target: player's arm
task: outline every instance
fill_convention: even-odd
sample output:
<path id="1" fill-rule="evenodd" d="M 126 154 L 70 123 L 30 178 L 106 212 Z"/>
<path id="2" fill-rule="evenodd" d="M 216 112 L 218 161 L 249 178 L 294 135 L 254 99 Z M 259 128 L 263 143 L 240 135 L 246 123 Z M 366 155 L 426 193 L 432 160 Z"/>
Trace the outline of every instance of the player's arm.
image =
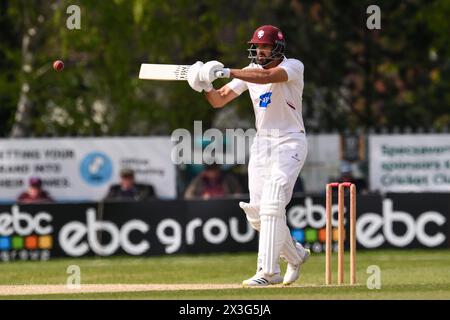
<path id="1" fill-rule="evenodd" d="M 238 97 L 238 96 L 239 95 L 226 85 L 217 90 L 213 89 L 208 92 L 205 91 L 205 96 L 206 98 L 213 108 L 221 108 L 231 101 Z"/>
<path id="2" fill-rule="evenodd" d="M 240 79 L 244 81 L 259 84 L 275 83 L 284 82 L 288 81 L 288 75 L 285 69 L 278 67 L 268 69 L 251 68 L 239 69 L 230 69 L 230 77 Z"/>
<path id="3" fill-rule="evenodd" d="M 229 102 L 234 99 L 239 95 L 228 86 L 226 85 L 219 89 L 215 90 L 212 85 L 212 81 L 206 78 L 207 77 L 201 78 L 200 75 L 200 71 L 204 65 L 202 61 L 198 61 L 190 67 L 187 74 L 187 78 L 188 82 L 192 89 L 199 92 L 205 91 L 205 96 L 208 102 L 215 108 L 221 108 Z M 212 64 L 216 65 L 215 60 L 211 62 L 208 62 L 210 66 Z M 223 64 L 219 63 L 218 67 L 223 67 Z M 208 67 L 208 72 L 212 68 Z"/>

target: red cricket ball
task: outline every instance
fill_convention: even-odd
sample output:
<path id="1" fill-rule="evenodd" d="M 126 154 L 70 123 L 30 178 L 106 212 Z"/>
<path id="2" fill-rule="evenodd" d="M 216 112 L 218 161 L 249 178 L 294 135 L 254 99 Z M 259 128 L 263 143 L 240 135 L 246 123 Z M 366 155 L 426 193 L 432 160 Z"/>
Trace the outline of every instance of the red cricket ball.
<path id="1" fill-rule="evenodd" d="M 63 70 L 64 66 L 64 63 L 60 60 L 58 60 L 54 62 L 53 65 L 54 70 L 59 71 Z"/>

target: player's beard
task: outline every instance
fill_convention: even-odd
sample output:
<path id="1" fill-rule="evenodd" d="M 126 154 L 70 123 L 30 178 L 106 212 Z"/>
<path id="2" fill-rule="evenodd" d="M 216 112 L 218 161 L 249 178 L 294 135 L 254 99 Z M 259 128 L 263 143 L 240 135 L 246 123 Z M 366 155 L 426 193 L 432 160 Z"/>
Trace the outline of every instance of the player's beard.
<path id="1" fill-rule="evenodd" d="M 257 56 L 256 61 L 258 64 L 264 67 L 265 67 L 273 61 L 273 59 L 269 57 L 264 56 L 260 55 L 262 56 Z"/>

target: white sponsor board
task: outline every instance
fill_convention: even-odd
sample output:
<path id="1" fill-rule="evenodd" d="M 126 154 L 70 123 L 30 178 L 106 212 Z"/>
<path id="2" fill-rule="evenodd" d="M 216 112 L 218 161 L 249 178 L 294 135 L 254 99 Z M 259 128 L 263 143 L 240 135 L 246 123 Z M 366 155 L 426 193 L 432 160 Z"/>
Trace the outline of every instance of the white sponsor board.
<path id="1" fill-rule="evenodd" d="M 152 184 L 158 197 L 165 198 L 176 198 L 176 169 L 170 158 L 172 145 L 170 137 L 159 137 L 137 138 L 129 138 L 65 138 L 43 139 L 0 139 L 0 202 L 10 202 L 16 200 L 19 194 L 27 189 L 29 177 L 40 177 L 43 181 L 44 189 L 48 191 L 55 200 L 61 201 L 100 200 L 105 196 L 110 185 L 119 182 L 119 173 L 122 168 L 130 168 L 135 170 L 135 179 L 137 183 Z"/>
<path id="2" fill-rule="evenodd" d="M 450 134 L 417 134 L 415 135 L 369 135 L 370 187 L 372 191 L 389 192 L 450 192 Z"/>
<path id="3" fill-rule="evenodd" d="M 304 165 L 300 173 L 303 183 L 304 188 L 306 192 L 324 192 L 326 184 L 329 183 L 331 178 L 339 177 L 340 173 L 341 157 L 340 138 L 339 134 L 312 134 L 307 135 L 308 147 L 308 154 Z"/>

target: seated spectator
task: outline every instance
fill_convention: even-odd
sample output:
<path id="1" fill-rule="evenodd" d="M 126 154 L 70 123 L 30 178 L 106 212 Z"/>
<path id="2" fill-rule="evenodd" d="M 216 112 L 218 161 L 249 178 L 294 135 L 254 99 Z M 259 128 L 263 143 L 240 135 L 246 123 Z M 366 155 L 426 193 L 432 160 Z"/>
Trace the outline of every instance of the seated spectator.
<path id="1" fill-rule="evenodd" d="M 343 162 L 341 166 L 341 174 L 339 178 L 338 177 L 337 182 L 350 182 L 354 184 L 355 184 L 357 192 L 360 193 L 366 193 L 367 191 L 367 184 L 364 178 L 358 178 L 353 175 L 353 172 L 351 164 L 347 162 Z"/>
<path id="2" fill-rule="evenodd" d="M 241 194 L 242 189 L 238 181 L 232 175 L 224 174 L 221 170 L 219 164 L 211 164 L 206 167 L 204 171 L 199 174 L 189 185 L 185 193 L 185 199 L 192 199 L 199 198 L 203 199 L 218 198 L 224 197 L 228 195 Z"/>
<path id="3" fill-rule="evenodd" d="M 42 189 L 42 180 L 37 177 L 31 177 L 29 180 L 29 186 L 27 190 L 19 195 L 17 202 L 23 204 L 49 203 L 53 202 L 53 200 L 50 196 L 48 192 Z"/>
<path id="4" fill-rule="evenodd" d="M 156 198 L 156 195 L 153 186 L 144 184 L 139 184 L 135 182 L 134 171 L 130 169 L 122 169 L 120 173 L 120 183 L 110 186 L 109 191 L 103 201 L 109 201 L 113 200 L 118 201 L 134 201 L 147 200 Z"/>

